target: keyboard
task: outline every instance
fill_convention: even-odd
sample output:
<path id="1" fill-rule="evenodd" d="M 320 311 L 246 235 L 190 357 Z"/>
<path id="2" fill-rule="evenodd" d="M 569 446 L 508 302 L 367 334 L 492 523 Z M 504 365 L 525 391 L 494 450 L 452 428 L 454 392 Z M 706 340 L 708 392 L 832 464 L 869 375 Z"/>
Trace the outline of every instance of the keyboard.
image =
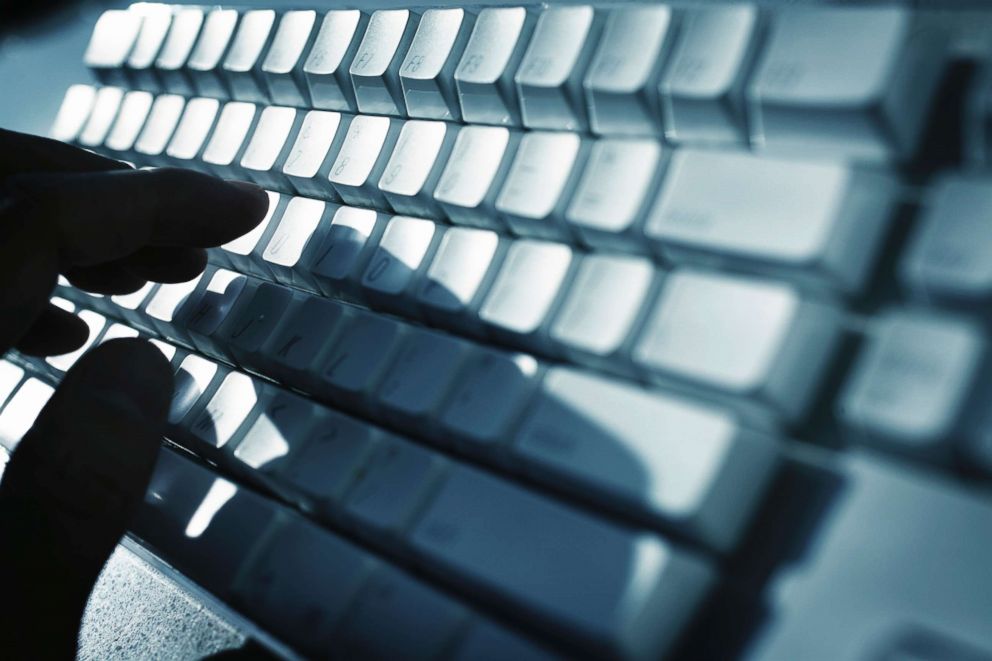
<path id="1" fill-rule="evenodd" d="M 67 89 L 51 137 L 143 167 L 176 166 L 258 183 L 269 192 L 269 214 L 254 231 L 212 251 L 206 272 L 186 284 L 149 284 L 132 294 L 103 298 L 59 282 L 51 302 L 78 315 L 91 330 L 83 349 L 44 360 L 11 353 L 0 360 L 0 439 L 2 463 L 82 351 L 112 338 L 144 336 L 160 348 L 175 370 L 176 390 L 157 468 L 130 538 L 238 614 L 277 655 L 355 659 L 539 659 L 972 660 L 992 658 L 992 390 L 988 304 L 992 301 L 991 59 L 973 35 L 992 34 L 992 12 L 901 7 L 681 3 L 308 9 L 285 5 L 270 9 L 141 3 L 101 14 L 83 58 L 93 77 Z"/>

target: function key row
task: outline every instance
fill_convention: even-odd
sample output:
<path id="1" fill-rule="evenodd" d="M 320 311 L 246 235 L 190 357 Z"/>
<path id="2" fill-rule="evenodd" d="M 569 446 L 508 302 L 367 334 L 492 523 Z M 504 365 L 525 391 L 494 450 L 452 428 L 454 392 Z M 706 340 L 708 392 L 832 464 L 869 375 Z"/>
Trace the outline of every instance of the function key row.
<path id="1" fill-rule="evenodd" d="M 822 151 L 866 160 L 911 155 L 945 63 L 945 35 L 924 17 L 904 8 L 791 8 L 768 14 L 749 4 L 676 10 L 664 5 L 635 5 L 604 10 L 582 5 L 535 10 L 518 7 L 493 7 L 474 12 L 458 8 L 377 10 L 369 15 L 357 10 L 295 11 L 211 9 L 142 3 L 127 10 L 110 10 L 98 22 L 84 60 L 104 83 L 155 91 L 348 112 L 616 135 L 662 135 L 675 143 L 744 144 L 793 152 Z"/>

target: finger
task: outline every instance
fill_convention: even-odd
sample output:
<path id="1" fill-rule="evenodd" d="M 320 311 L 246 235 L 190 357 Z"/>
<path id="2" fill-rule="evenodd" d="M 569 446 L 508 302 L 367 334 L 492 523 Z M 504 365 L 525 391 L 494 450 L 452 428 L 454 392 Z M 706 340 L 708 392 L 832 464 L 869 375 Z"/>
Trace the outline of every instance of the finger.
<path id="1" fill-rule="evenodd" d="M 130 169 L 129 164 L 93 153 L 56 140 L 0 129 L 0 179 L 20 173 L 67 172 L 89 172 Z"/>
<path id="2" fill-rule="evenodd" d="M 115 295 L 131 293 L 140 289 L 145 283 L 145 279 L 135 274 L 118 261 L 92 266 L 81 266 L 67 269 L 65 275 L 72 285 L 89 292 L 107 295 Z"/>
<path id="3" fill-rule="evenodd" d="M 38 224 L 20 223 L 8 217 L 0 207 L 0 284 L 0 341 L 0 356 L 21 339 L 47 307 L 49 299 L 56 285 L 58 270 L 58 258 L 55 245 L 50 239 L 44 227 Z"/>
<path id="4" fill-rule="evenodd" d="M 0 527 L 5 537 L 0 549 L 0 585 L 4 585 L 4 597 L 0 602 L 0 638 L 5 644 L 5 654 L 28 652 L 35 658 L 74 658 L 78 627 L 90 591 L 102 567 L 126 529 L 126 525 L 143 498 L 157 454 L 172 386 L 172 377 L 166 361 L 152 345 L 140 340 L 114 340 L 85 355 L 70 371 L 29 432 L 15 450 L 0 486 Z"/>
<path id="5" fill-rule="evenodd" d="M 66 175 L 34 175 L 12 178 L 8 183 L 8 213 L 45 226 L 59 243 L 60 257 L 64 266 L 90 265 L 119 259 L 147 246 L 211 247 L 223 244 L 251 230 L 262 220 L 268 208 L 268 196 L 261 188 L 242 182 L 224 182 L 204 174 L 187 170 L 163 168 Z"/>
<path id="6" fill-rule="evenodd" d="M 187 282 L 203 272 L 207 264 L 207 252 L 201 248 L 147 247 L 123 259 L 119 262 L 126 270 L 142 279 L 157 282 L 168 283 Z"/>
<path id="7" fill-rule="evenodd" d="M 85 343 L 89 335 L 89 330 L 85 322 L 75 315 L 49 303 L 47 307 L 40 315 L 28 331 L 16 344 L 16 348 L 24 354 L 34 356 L 45 356 L 65 354 L 77 349 Z"/>

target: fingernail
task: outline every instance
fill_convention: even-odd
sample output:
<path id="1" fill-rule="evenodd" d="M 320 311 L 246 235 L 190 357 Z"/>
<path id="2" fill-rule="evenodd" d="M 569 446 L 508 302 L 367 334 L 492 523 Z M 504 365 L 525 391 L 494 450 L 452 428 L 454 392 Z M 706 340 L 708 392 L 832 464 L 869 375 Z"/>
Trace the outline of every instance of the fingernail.
<path id="1" fill-rule="evenodd" d="M 257 209 L 259 218 L 268 211 L 269 199 L 268 195 L 264 189 L 250 182 L 236 181 L 228 181 L 227 184 L 237 190 L 238 192 L 246 197 L 250 197 L 253 210 Z"/>

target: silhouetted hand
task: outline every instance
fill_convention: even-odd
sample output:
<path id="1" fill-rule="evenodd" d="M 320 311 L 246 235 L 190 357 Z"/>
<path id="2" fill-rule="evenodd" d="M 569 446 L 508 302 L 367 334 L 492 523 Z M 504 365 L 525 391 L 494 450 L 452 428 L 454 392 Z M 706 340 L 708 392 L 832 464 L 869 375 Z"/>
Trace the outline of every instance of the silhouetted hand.
<path id="1" fill-rule="evenodd" d="M 101 568 L 126 529 L 127 521 L 143 497 L 156 456 L 172 391 L 172 374 L 161 352 L 143 340 L 129 339 L 109 341 L 78 360 L 13 455 L 0 484 L 0 645 L 4 658 L 73 658 L 85 602 Z M 79 318 L 48 303 L 60 273 L 81 289 L 108 295 L 135 292 L 147 282 L 186 282 L 205 268 L 207 247 L 220 245 L 252 229 L 263 219 L 268 203 L 266 194 L 254 185 L 222 182 L 206 175 L 177 169 L 135 170 L 122 163 L 46 139 L 0 130 L 0 356 L 12 347 L 31 355 L 45 356 L 73 351 L 87 339 L 87 327 Z"/>

